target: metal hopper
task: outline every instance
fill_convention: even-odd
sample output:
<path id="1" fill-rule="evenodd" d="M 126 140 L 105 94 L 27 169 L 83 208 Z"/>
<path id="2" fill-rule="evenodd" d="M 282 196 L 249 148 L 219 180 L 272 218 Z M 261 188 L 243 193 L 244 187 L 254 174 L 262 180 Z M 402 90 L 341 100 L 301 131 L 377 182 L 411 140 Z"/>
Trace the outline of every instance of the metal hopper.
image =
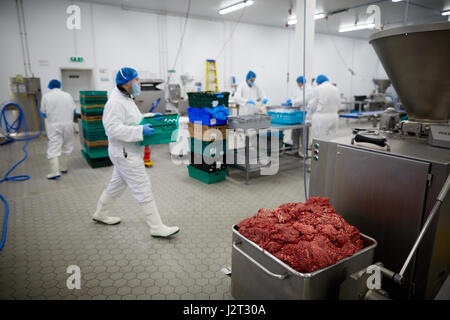
<path id="1" fill-rule="evenodd" d="M 450 21 L 430 24 L 402 27 L 379 32 L 372 35 L 370 41 L 382 63 L 394 87 L 408 114 L 410 120 L 429 123 L 447 123 L 450 115 Z"/>

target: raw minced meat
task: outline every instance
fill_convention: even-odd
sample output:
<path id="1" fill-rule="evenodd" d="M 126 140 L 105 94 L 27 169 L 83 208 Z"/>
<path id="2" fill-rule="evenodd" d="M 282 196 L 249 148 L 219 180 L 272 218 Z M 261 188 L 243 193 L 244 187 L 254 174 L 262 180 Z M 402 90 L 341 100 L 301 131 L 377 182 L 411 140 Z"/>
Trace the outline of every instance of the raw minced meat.
<path id="1" fill-rule="evenodd" d="M 312 197 L 303 203 L 287 203 L 279 206 L 273 210 L 261 209 L 252 217 L 245 219 L 237 225 L 241 234 L 296 270 L 302 273 L 309 273 L 326 267 L 336 263 L 342 259 L 351 255 L 364 248 L 364 244 L 360 237 L 360 233 L 358 229 L 348 224 L 331 206 L 328 198 L 320 197 Z"/>

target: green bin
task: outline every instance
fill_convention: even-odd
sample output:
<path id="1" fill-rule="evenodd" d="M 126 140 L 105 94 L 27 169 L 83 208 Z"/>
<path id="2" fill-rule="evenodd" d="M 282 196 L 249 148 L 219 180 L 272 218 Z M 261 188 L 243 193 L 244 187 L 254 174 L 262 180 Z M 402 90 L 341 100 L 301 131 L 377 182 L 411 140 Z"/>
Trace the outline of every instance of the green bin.
<path id="1" fill-rule="evenodd" d="M 166 115 L 162 115 L 150 117 L 146 117 L 141 120 L 140 125 L 149 124 L 156 130 L 152 136 L 145 136 L 143 141 L 140 142 L 141 145 L 151 145 L 168 143 L 172 142 L 176 142 L 177 138 L 177 134 L 179 114 L 170 114 Z"/>
<path id="2" fill-rule="evenodd" d="M 216 106 L 222 105 L 228 108 L 228 103 L 230 92 L 188 92 L 187 94 L 188 96 L 189 106 L 193 108 L 201 108 L 208 107 L 212 108 Z"/>
<path id="3" fill-rule="evenodd" d="M 202 182 L 209 184 L 220 182 L 225 180 L 226 179 L 227 171 L 228 169 L 223 170 L 209 173 L 210 172 L 203 171 L 194 167 L 190 164 L 188 167 L 189 176 Z"/>
<path id="4" fill-rule="evenodd" d="M 226 140 L 219 140 L 211 142 L 199 140 L 194 138 L 190 138 L 190 151 L 197 154 L 201 154 L 208 157 L 224 156 L 225 157 L 227 149 L 227 144 Z"/>

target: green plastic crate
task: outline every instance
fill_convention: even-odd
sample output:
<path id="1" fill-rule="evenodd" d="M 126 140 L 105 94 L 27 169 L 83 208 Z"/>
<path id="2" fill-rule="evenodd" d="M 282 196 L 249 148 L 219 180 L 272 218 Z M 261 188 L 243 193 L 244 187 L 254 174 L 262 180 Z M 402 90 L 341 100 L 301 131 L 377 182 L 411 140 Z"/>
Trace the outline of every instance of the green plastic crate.
<path id="1" fill-rule="evenodd" d="M 83 150 L 81 150 L 82 156 L 86 159 L 88 163 L 92 168 L 96 168 L 110 166 L 112 165 L 112 163 L 109 157 L 99 158 L 92 158 Z"/>
<path id="2" fill-rule="evenodd" d="M 190 142 L 190 151 L 195 153 L 200 154 L 200 150 L 202 155 L 209 156 L 226 155 L 227 148 L 227 144 L 226 140 L 221 140 L 210 142 L 200 140 L 193 138 L 189 138 Z M 200 146 L 201 144 L 201 151 L 198 146 Z"/>
<path id="3" fill-rule="evenodd" d="M 79 90 L 80 95 L 87 96 L 107 96 L 107 91 L 90 91 L 84 90 L 80 91 Z"/>
<path id="4" fill-rule="evenodd" d="M 209 173 L 210 172 L 203 171 L 194 167 L 190 164 L 188 167 L 189 176 L 200 181 L 204 183 L 209 184 L 220 182 L 225 180 L 226 178 L 227 173 L 228 169 L 223 170 Z"/>
<path id="5" fill-rule="evenodd" d="M 82 127 L 83 129 L 88 131 L 93 129 L 94 130 L 103 130 L 104 132 L 104 127 L 102 121 L 86 121 L 82 120 Z"/>
<path id="6" fill-rule="evenodd" d="M 104 129 L 86 130 L 83 129 L 83 136 L 86 140 L 90 141 L 107 140 L 108 140 L 107 136 Z"/>
<path id="7" fill-rule="evenodd" d="M 109 156 L 108 151 L 108 146 L 94 147 L 90 147 L 85 144 L 84 143 L 84 147 L 85 151 L 90 158 L 104 158 Z"/>
<path id="8" fill-rule="evenodd" d="M 95 115 L 102 115 L 104 111 L 104 109 L 103 107 L 99 108 L 84 108 L 82 105 L 81 108 L 81 114 L 88 116 Z"/>
<path id="9" fill-rule="evenodd" d="M 108 99 L 106 97 L 98 98 L 88 98 L 80 97 L 80 104 L 83 105 L 89 106 L 96 105 L 105 105 Z"/>
<path id="10" fill-rule="evenodd" d="M 228 108 L 228 103 L 230 92 L 188 92 L 187 94 L 188 96 L 189 106 L 195 108 L 201 108 L 208 107 L 212 108 L 215 106 L 213 101 L 217 101 L 217 106 L 222 105 Z"/>
<path id="11" fill-rule="evenodd" d="M 106 102 L 108 98 L 107 97 L 107 91 L 81 91 L 79 92 L 80 96 L 80 104 L 89 105 L 96 105 L 94 104 L 104 105 Z"/>
<path id="12" fill-rule="evenodd" d="M 171 115 L 166 115 L 151 117 L 147 117 L 142 119 L 140 125 L 147 124 L 151 124 L 155 131 L 153 135 L 144 137 L 144 140 L 139 143 L 142 145 L 151 145 L 168 143 L 172 142 L 176 142 L 177 138 L 178 123 L 179 115 L 177 114 L 169 114 Z"/>

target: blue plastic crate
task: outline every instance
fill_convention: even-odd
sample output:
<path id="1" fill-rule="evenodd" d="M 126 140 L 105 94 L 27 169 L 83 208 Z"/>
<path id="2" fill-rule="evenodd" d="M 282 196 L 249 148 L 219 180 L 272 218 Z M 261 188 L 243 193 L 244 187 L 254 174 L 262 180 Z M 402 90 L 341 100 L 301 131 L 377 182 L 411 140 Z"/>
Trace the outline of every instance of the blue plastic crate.
<path id="1" fill-rule="evenodd" d="M 187 108 L 188 113 L 189 121 L 193 123 L 200 123 L 201 121 L 201 124 L 207 126 L 211 126 L 226 125 L 227 123 L 227 119 L 225 120 L 221 120 L 214 118 L 210 112 L 207 110 L 210 108 Z"/>
<path id="2" fill-rule="evenodd" d="M 269 110 L 268 115 L 272 117 L 271 123 L 280 124 L 302 124 L 304 121 L 304 116 L 305 112 L 304 111 L 292 110 L 284 110 L 282 111 L 270 111 Z"/>

